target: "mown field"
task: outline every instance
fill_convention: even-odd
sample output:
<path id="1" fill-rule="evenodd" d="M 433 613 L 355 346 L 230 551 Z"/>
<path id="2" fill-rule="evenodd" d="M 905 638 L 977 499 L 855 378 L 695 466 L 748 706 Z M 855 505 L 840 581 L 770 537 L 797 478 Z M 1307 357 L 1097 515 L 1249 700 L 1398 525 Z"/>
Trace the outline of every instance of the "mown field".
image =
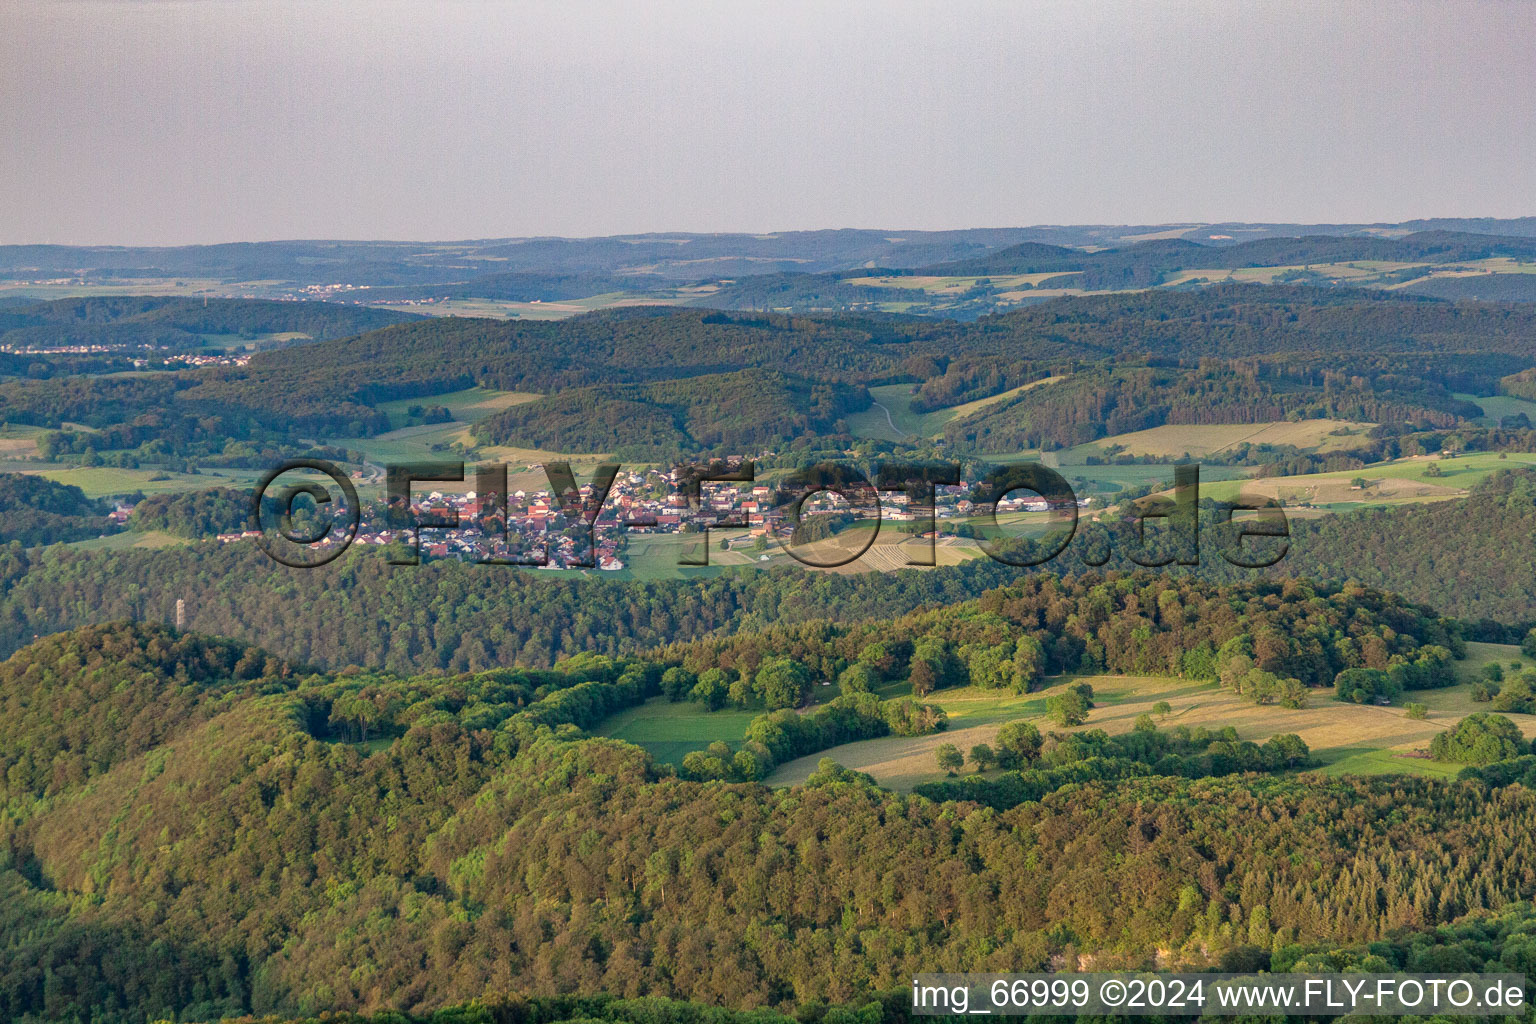
<path id="1" fill-rule="evenodd" d="M 1112 734 L 1129 731 L 1139 715 L 1150 712 L 1158 701 L 1168 701 L 1173 711 L 1165 718 L 1153 715 L 1161 726 L 1235 727 L 1241 738 L 1258 742 L 1280 733 L 1298 733 L 1329 774 L 1378 774 L 1398 772 L 1443 777 L 1454 776 L 1462 766 L 1441 764 L 1413 754 L 1427 748 L 1431 739 L 1466 715 L 1487 708 L 1470 700 L 1470 682 L 1440 690 L 1413 691 L 1406 699 L 1427 705 L 1427 720 L 1411 720 L 1402 706 L 1355 705 L 1333 701 L 1331 690 L 1314 690 L 1309 707 L 1297 710 L 1253 704 L 1217 686 L 1173 678 L 1099 675 L 1054 679 L 1050 687 L 1023 696 L 968 687 L 935 692 L 926 699 L 945 708 L 951 725 L 944 733 L 912 738 L 888 737 L 843 745 L 783 764 L 768 778 L 769 785 L 786 786 L 804 782 L 822 757 L 830 757 L 849 768 L 867 772 L 883 784 L 901 790 L 944 777 L 935 764 L 935 749 L 948 742 L 967 752 L 976 743 L 992 743 L 1003 723 L 1018 719 L 1034 721 L 1042 731 L 1063 731 L 1046 717 L 1046 700 L 1070 683 L 1087 682 L 1094 687 L 1096 707 L 1082 729 L 1102 729 Z M 1469 657 L 1457 667 L 1463 678 L 1470 680 L 1488 660 L 1525 661 L 1516 646 L 1471 643 Z M 1536 716 L 1512 715 L 1527 737 L 1536 736 Z"/>
<path id="2" fill-rule="evenodd" d="M 1477 453 L 1452 457 L 1419 456 L 1371 466 L 1358 470 L 1255 479 L 1238 482 L 1212 482 L 1208 487 L 1202 479 L 1202 496 L 1224 501 L 1233 500 L 1239 492 L 1282 499 L 1289 504 L 1302 503 L 1326 507 L 1375 505 L 1450 499 L 1463 496 L 1471 486 L 1499 469 L 1536 465 L 1536 453 Z M 1365 486 L 1357 486 L 1355 480 L 1365 480 Z"/>
<path id="3" fill-rule="evenodd" d="M 1359 445 L 1373 424 L 1329 419 L 1308 419 L 1296 421 L 1278 421 L 1255 424 L 1167 425 L 1110 437 L 1058 453 L 1062 462 L 1075 463 L 1090 455 L 1104 456 L 1111 451 L 1141 457 L 1178 457 L 1186 455 L 1199 459 L 1235 448 L 1245 443 L 1293 446 L 1304 450 L 1323 452 Z"/>
<path id="4" fill-rule="evenodd" d="M 458 424 L 472 423 L 507 408 L 543 397 L 536 393 L 503 391 L 477 387 L 424 398 L 403 399 L 379 403 L 378 408 L 390 417 L 392 426 L 403 427 L 408 425 L 407 410 L 413 406 L 440 406 L 446 408 Z"/>

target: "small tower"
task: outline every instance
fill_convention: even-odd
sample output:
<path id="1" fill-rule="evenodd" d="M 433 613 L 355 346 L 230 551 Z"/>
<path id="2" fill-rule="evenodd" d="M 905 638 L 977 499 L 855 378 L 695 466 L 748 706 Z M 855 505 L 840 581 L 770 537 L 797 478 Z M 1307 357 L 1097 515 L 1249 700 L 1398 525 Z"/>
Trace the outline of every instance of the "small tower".
<path id="1" fill-rule="evenodd" d="M 177 631 L 182 631 L 185 627 L 185 602 L 183 598 L 178 598 L 175 607 L 175 627 Z"/>

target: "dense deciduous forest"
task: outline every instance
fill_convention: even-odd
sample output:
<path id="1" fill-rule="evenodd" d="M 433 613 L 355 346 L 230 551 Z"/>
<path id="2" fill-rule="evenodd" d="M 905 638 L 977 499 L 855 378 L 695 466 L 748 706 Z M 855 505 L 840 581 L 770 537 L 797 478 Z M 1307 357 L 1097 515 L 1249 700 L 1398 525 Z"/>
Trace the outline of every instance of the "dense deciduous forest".
<path id="1" fill-rule="evenodd" d="M 15 544 L 0 557 L 0 577 L 7 591 L 0 601 L 0 649 L 13 650 L 39 635 L 103 620 L 171 621 L 176 599 L 185 599 L 189 626 L 208 632 L 245 638 L 301 662 L 333 666 L 363 664 L 406 672 L 430 669 L 476 670 L 511 664 L 544 665 L 577 651 L 616 654 L 702 637 L 724 630 L 780 629 L 772 644 L 791 644 L 797 656 L 810 641 L 790 634 L 795 624 L 829 619 L 852 622 L 963 602 L 1001 585 L 1040 587 L 1024 571 L 986 559 L 947 569 L 839 575 L 787 569 L 651 582 L 561 578 L 450 561 L 411 567 L 390 567 L 377 550 L 357 549 L 321 570 L 298 570 L 276 565 L 250 543 L 90 553 L 61 548 L 29 552 Z M 1224 642 L 1222 615 L 1201 624 L 1179 625 L 1166 650 L 1154 644 L 1128 654 L 1129 641 L 1103 636 L 1088 640 L 1101 621 L 1095 614 L 1057 636 L 1066 614 L 1030 606 L 1042 643 L 1055 666 L 1094 665 L 1135 672 L 1139 663 L 1165 665 L 1179 643 Z M 1330 682 L 1338 653 L 1324 644 L 1300 656 L 1292 674 L 1319 686 Z M 1398 631 L 1434 643 L 1446 627 L 1421 624 L 1421 612 L 1402 604 L 1413 621 Z M 1191 585 L 1178 574 L 1159 572 L 1157 586 L 1176 590 Z M 1090 584 L 1072 578 L 1057 585 L 1070 601 Z M 1154 629 L 1165 628 L 1144 596 L 1136 606 Z M 1212 559 L 1226 579 L 1256 576 Z M 1371 597 L 1385 613 L 1395 607 L 1387 598 Z"/>
<path id="2" fill-rule="evenodd" d="M 94 538 L 117 530 L 105 517 L 108 510 L 105 503 L 87 498 L 80 488 L 55 482 L 38 476 L 0 472 L 0 541 L 29 547 Z"/>
<path id="3" fill-rule="evenodd" d="M 414 315 L 381 309 L 321 302 L 286 302 L 246 299 L 204 299 L 146 296 L 89 296 L 8 307 L 0 312 L 0 345 L 11 347 L 105 346 L 111 348 L 163 348 L 180 351 L 201 347 L 204 335 L 234 335 L 250 339 L 269 334 L 295 333 L 317 341 L 340 338 L 411 319 Z"/>
<path id="4" fill-rule="evenodd" d="M 808 435 L 842 433 L 839 420 L 870 405 L 868 392 L 837 383 L 822 384 L 797 375 L 767 370 L 747 370 L 643 385 L 611 385 L 572 389 L 508 409 L 474 425 L 474 434 L 485 443 L 509 443 L 562 452 L 611 452 L 621 458 L 668 459 L 699 452 L 739 455 Z"/>
<path id="5" fill-rule="evenodd" d="M 794 624 L 826 619 L 854 622 L 968 600 L 991 588 L 1016 583 L 1031 572 L 984 559 L 951 568 L 843 575 L 785 569 L 649 582 L 559 578 L 448 561 L 407 568 L 389 567 L 376 550 L 358 549 L 323 569 L 303 571 L 276 566 L 250 544 L 202 545 L 171 549 L 94 552 L 62 548 L 28 551 L 19 543 L 0 553 L 0 650 L 12 651 L 36 636 L 104 620 L 171 621 L 177 598 L 185 599 L 189 626 L 212 633 L 242 637 L 302 662 L 323 665 L 367 664 L 406 672 L 438 668 L 462 671 L 512 664 L 544 665 L 581 650 L 615 654 L 707 636 L 718 631 L 779 629 L 784 643 L 805 644 L 791 634 Z M 1406 595 L 1467 621 L 1472 638 L 1517 642 L 1536 619 L 1536 592 L 1523 567 L 1536 559 L 1536 489 L 1527 473 L 1494 474 L 1466 500 L 1293 521 L 1288 554 L 1268 575 L 1359 582 Z M 133 525 L 187 534 L 242 525 L 243 498 L 217 493 L 153 499 Z M 1214 580 L 1253 579 L 1259 572 L 1232 567 L 1214 553 L 1215 535 L 1207 531 L 1202 566 L 1156 570 L 1171 583 L 1192 572 Z M 1076 574 L 1095 571 L 1080 559 L 1097 542 L 1087 524 L 1061 559 L 1041 569 Z M 80 528 L 101 532 L 100 507 L 88 502 L 94 513 Z M 1119 546 L 1108 568 L 1135 569 Z M 1068 641 L 1051 635 L 1045 646 Z"/>
<path id="6" fill-rule="evenodd" d="M 249 527 L 251 514 L 251 494 L 223 486 L 205 490 L 173 493 L 149 496 L 135 504 L 129 520 L 130 529 L 141 531 L 159 530 L 190 539 L 210 538 L 219 534 L 241 532 Z"/>
<path id="7" fill-rule="evenodd" d="M 975 802 L 978 791 L 902 797 L 830 767 L 795 790 L 678 779 L 637 748 L 579 731 L 660 689 L 665 662 L 580 655 L 551 670 L 518 669 L 449 677 L 405 678 L 362 671 L 317 676 L 240 644 L 131 625 L 92 628 L 41 640 L 1 665 L 5 812 L 0 818 L 0 904 L 11 940 L 0 951 L 0 1012 L 9 1020 L 87 1016 L 99 1022 L 396 1007 L 418 1011 L 497 994 L 679 996 L 737 1008 L 860 1005 L 902 986 L 912 970 L 1032 970 L 1086 952 L 1103 964 L 1141 965 L 1161 948 L 1174 963 L 1212 966 L 1228 955 L 1298 960 L 1314 951 L 1427 965 L 1441 946 L 1402 938 L 1484 911 L 1513 913 L 1536 892 L 1536 866 L 1524 837 L 1536 823 L 1536 796 L 1520 784 L 1248 775 L 1190 778 L 1162 773 L 1168 756 L 1194 755 L 1199 736 L 1179 732 L 1108 741 L 1091 733 L 1045 748 L 1029 783 L 1054 770 L 1067 785 Z M 1304 765 L 1306 748 L 1273 743 L 1250 766 L 1245 746 L 1214 735 L 1188 772 Z M 1112 770 L 1115 758 L 1142 766 L 1132 774 Z"/>
<path id="8" fill-rule="evenodd" d="M 812 575 L 793 569 L 648 582 L 565 578 L 444 560 L 413 567 L 391 567 L 377 550 L 355 549 L 321 570 L 296 570 L 277 565 L 251 543 L 95 553 L 61 547 L 27 552 L 19 544 L 0 550 L 0 650 L 7 653 L 41 635 L 108 619 L 173 622 L 176 599 L 185 599 L 189 628 L 248 639 L 303 663 L 332 666 L 371 665 L 406 672 L 431 669 L 476 670 L 511 664 L 545 665 L 579 651 L 616 654 L 709 634 L 716 630 L 835 617 L 860 618 L 899 614 L 920 606 L 966 600 L 1016 577 L 1017 570 L 990 562 L 963 572 L 909 570 L 893 574 Z"/>

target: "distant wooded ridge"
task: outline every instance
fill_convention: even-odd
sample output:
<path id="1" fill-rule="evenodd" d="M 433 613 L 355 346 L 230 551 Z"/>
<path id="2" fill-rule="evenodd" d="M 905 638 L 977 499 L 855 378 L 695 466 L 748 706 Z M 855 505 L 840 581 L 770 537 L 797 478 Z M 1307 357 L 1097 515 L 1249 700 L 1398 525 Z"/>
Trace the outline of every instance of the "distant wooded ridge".
<path id="1" fill-rule="evenodd" d="M 129 277 L 197 276 L 229 280 L 280 280 L 319 284 L 340 281 L 377 286 L 463 281 L 484 274 L 524 271 L 565 274 L 584 272 L 646 273 L 676 281 L 793 271 L 822 272 L 868 267 L 910 268 L 966 259 L 1027 242 L 1058 246 L 1121 247 L 1138 241 L 1180 239 L 1214 245 L 1297 236 L 1405 235 L 1417 232 L 1459 232 L 1536 237 L 1536 217 L 1516 218 L 1433 218 L 1390 224 L 1302 224 L 1192 223 L 1152 225 L 1084 225 L 925 231 L 890 229 L 836 229 L 763 233 L 658 233 L 577 239 L 540 237 L 427 242 L 403 241 L 300 240 L 165 247 L 0 244 L 0 275 L 41 272 Z"/>

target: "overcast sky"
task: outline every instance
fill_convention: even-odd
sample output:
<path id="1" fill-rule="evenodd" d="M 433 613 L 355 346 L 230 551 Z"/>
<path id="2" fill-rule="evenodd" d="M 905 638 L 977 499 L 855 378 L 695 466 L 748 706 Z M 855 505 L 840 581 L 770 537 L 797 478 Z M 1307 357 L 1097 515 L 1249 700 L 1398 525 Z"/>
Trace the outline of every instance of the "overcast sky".
<path id="1" fill-rule="evenodd" d="M 260 0 L 0 0 L 0 242 L 163 244 L 284 238 L 449 238 L 847 227 L 922 228 L 1236 220 L 1341 222 L 1536 214 L 1536 5 L 1525 3 L 1086 3 L 713 3 L 279 2 Z"/>

